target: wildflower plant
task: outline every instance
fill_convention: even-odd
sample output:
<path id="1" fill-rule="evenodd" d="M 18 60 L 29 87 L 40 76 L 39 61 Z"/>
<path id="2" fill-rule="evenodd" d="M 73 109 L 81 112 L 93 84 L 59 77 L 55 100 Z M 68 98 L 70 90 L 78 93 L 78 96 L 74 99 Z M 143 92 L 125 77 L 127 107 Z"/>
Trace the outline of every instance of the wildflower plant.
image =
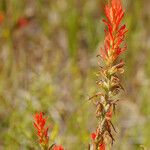
<path id="1" fill-rule="evenodd" d="M 40 113 L 36 113 L 34 116 L 34 128 L 35 128 L 37 132 L 37 136 L 39 140 L 39 144 L 40 144 L 42 150 L 64 150 L 64 149 L 61 145 L 59 146 L 55 144 L 50 145 L 49 142 L 49 137 L 48 133 L 49 127 L 47 126 L 46 125 L 47 118 L 44 118 L 43 114 L 41 111 Z"/>
<path id="2" fill-rule="evenodd" d="M 106 18 L 106 19 L 101 20 L 103 21 L 105 25 L 105 30 L 104 28 L 105 33 L 104 46 L 100 48 L 100 54 L 98 55 L 101 61 L 101 64 L 99 61 L 99 68 L 97 85 L 100 90 L 99 89 L 100 92 L 89 98 L 93 103 L 96 107 L 96 117 L 98 121 L 98 124 L 96 129 L 94 133 L 91 134 L 93 150 L 105 150 L 106 148 L 106 144 L 109 140 L 113 145 L 114 139 L 114 137 L 112 131 L 113 130 L 116 132 L 115 128 L 111 120 L 112 116 L 115 111 L 115 109 L 116 105 L 119 100 L 119 95 L 121 90 L 124 90 L 123 86 L 121 85 L 121 81 L 119 77 L 124 71 L 124 62 L 119 58 L 121 54 L 125 51 L 127 47 L 124 40 L 125 40 L 125 35 L 127 31 L 126 26 L 127 25 L 122 24 L 122 20 L 124 16 L 124 12 L 122 7 L 121 0 L 110 0 L 106 5 L 104 9 Z"/>

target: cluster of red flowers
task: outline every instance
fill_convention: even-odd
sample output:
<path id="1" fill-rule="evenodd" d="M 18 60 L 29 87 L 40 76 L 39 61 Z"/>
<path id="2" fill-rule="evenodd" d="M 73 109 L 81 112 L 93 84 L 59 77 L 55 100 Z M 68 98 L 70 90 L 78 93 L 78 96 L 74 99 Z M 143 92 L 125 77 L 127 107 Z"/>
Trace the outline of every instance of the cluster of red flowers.
<path id="1" fill-rule="evenodd" d="M 104 18 L 103 21 L 106 24 L 105 33 L 106 34 L 104 44 L 104 48 L 101 48 L 101 57 L 104 58 L 102 59 L 107 61 L 105 62 L 111 63 L 115 60 L 116 60 L 119 55 L 126 50 L 126 46 L 127 45 L 123 44 L 124 38 L 125 33 L 127 32 L 126 25 L 121 25 L 121 22 L 124 15 L 124 10 L 123 12 L 121 1 L 119 0 L 111 0 L 110 4 L 109 4 L 105 6 L 105 10 L 106 20 Z"/>
<path id="2" fill-rule="evenodd" d="M 43 145 L 44 146 L 48 147 L 48 139 L 49 141 L 48 131 L 49 127 L 45 127 L 47 119 L 43 117 L 43 113 L 41 111 L 40 113 L 36 113 L 34 116 L 35 123 L 34 121 L 34 126 L 37 131 L 37 135 L 39 138 L 39 143 Z M 64 148 L 60 145 L 61 146 L 54 145 L 52 149 L 55 150 L 64 150 Z"/>
<path id="3" fill-rule="evenodd" d="M 42 143 L 47 144 L 48 142 L 48 131 L 49 127 L 45 127 L 46 122 L 46 118 L 43 118 L 43 114 L 41 111 L 40 113 L 36 113 L 34 117 L 35 120 L 34 125 L 34 126 L 37 131 L 37 135 L 39 138 L 39 142 Z"/>

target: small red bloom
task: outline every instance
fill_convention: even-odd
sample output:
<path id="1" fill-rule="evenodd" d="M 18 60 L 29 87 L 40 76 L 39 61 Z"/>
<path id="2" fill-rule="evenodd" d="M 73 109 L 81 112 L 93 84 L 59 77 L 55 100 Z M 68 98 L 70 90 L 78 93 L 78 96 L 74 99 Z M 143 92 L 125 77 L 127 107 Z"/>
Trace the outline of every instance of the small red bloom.
<path id="1" fill-rule="evenodd" d="M 105 10 L 106 20 L 104 18 L 103 21 L 105 23 L 106 27 L 104 31 L 105 31 L 105 37 L 104 44 L 104 48 L 102 48 L 100 49 L 101 53 L 101 57 L 108 62 L 111 63 L 115 60 L 116 60 L 119 55 L 126 50 L 126 46 L 127 45 L 123 44 L 125 36 L 126 31 L 127 33 L 126 25 L 121 25 L 121 22 L 124 15 L 124 12 L 122 8 L 121 0 L 111 0 L 110 4 L 109 4 L 105 6 Z"/>
<path id="2" fill-rule="evenodd" d="M 107 120 L 111 120 L 113 114 L 113 110 L 111 106 L 109 110 L 106 114 L 106 118 Z"/>
<path id="3" fill-rule="evenodd" d="M 99 147 L 99 150 L 105 150 L 105 143 L 101 143 Z"/>
<path id="4" fill-rule="evenodd" d="M 96 137 L 96 133 L 92 133 L 91 136 L 91 137 L 94 141 Z"/>
<path id="5" fill-rule="evenodd" d="M 47 144 L 48 142 L 48 137 L 49 139 L 48 135 L 48 131 L 49 127 L 45 127 L 46 122 L 46 118 L 43 118 L 43 114 L 41 111 L 40 113 L 36 113 L 34 117 L 35 122 L 34 120 L 34 126 L 37 131 L 37 135 L 39 138 L 39 142 L 42 143 Z"/>
<path id="6" fill-rule="evenodd" d="M 110 111 L 109 110 L 106 114 L 107 119 L 110 120 L 112 117 L 112 112 Z"/>
<path id="7" fill-rule="evenodd" d="M 2 24 L 4 20 L 4 15 L 1 11 L 0 13 L 0 24 Z"/>
<path id="8" fill-rule="evenodd" d="M 24 27 L 28 25 L 29 24 L 29 20 L 27 18 L 23 17 L 22 17 L 18 19 L 17 26 L 20 27 Z"/>
<path id="9" fill-rule="evenodd" d="M 64 150 L 64 148 L 60 145 L 61 146 L 56 146 L 56 144 L 53 148 L 53 150 Z"/>

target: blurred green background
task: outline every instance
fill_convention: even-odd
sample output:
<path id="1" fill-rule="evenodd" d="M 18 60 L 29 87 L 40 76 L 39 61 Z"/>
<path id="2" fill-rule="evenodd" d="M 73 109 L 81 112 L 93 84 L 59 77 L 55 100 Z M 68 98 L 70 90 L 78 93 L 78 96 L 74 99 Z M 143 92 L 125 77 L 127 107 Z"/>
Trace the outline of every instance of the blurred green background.
<path id="1" fill-rule="evenodd" d="M 62 145 L 68 150 L 85 150 L 90 140 L 90 135 L 94 130 L 96 125 L 95 112 L 95 108 L 88 100 L 89 96 L 93 95 L 97 91 L 96 80 L 96 73 L 98 69 L 96 56 L 99 52 L 98 47 L 103 45 L 104 35 L 104 26 L 101 20 L 104 16 L 103 9 L 103 0 L 8 0 L 0 0 L 0 150 L 35 150 L 39 149 L 38 143 L 33 126 L 33 114 L 38 111 L 43 111 L 48 118 L 50 126 L 50 136 L 52 141 Z M 123 58 L 126 64 L 125 69 L 125 73 L 122 79 L 123 84 L 126 90 L 123 94 L 116 113 L 113 120 L 118 132 L 115 136 L 116 141 L 112 150 L 140 150 L 141 145 L 148 150 L 150 146 L 150 86 L 150 0 L 123 0 L 123 5 L 126 12 L 124 20 L 129 30 L 127 37 L 127 41 L 128 49 L 123 56 Z"/>

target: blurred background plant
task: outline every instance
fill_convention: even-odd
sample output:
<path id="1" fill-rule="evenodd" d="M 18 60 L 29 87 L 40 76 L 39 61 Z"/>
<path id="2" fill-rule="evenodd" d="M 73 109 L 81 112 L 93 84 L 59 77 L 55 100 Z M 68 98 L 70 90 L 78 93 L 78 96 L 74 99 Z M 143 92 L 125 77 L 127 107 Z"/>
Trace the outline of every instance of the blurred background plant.
<path id="1" fill-rule="evenodd" d="M 39 149 L 33 127 L 33 115 L 35 112 L 42 111 L 47 115 L 52 126 L 51 138 L 59 144 L 60 142 L 67 150 L 86 149 L 90 139 L 90 134 L 94 129 L 96 122 L 94 117 L 94 109 L 88 101 L 89 96 L 97 92 L 95 85 L 96 77 L 98 47 L 102 45 L 104 36 L 103 30 L 104 26 L 101 20 L 103 16 L 103 0 L 84 0 L 80 1 L 68 0 L 39 0 L 35 1 L 29 0 L 0 0 L 0 94 L 0 149 L 11 150 Z M 150 148 L 150 120 L 149 116 L 150 112 L 150 103 L 149 99 L 150 95 L 150 32 L 149 28 L 150 22 L 150 0 L 137 0 L 133 1 L 127 0 L 123 0 L 123 5 L 126 10 L 125 21 L 129 29 L 127 42 L 128 48 L 124 57 L 126 65 L 125 77 L 122 79 L 127 90 L 117 110 L 117 115 L 114 119 L 118 132 L 113 150 L 124 150 L 128 149 L 135 150 L 141 149 L 141 145 L 148 149 Z"/>

